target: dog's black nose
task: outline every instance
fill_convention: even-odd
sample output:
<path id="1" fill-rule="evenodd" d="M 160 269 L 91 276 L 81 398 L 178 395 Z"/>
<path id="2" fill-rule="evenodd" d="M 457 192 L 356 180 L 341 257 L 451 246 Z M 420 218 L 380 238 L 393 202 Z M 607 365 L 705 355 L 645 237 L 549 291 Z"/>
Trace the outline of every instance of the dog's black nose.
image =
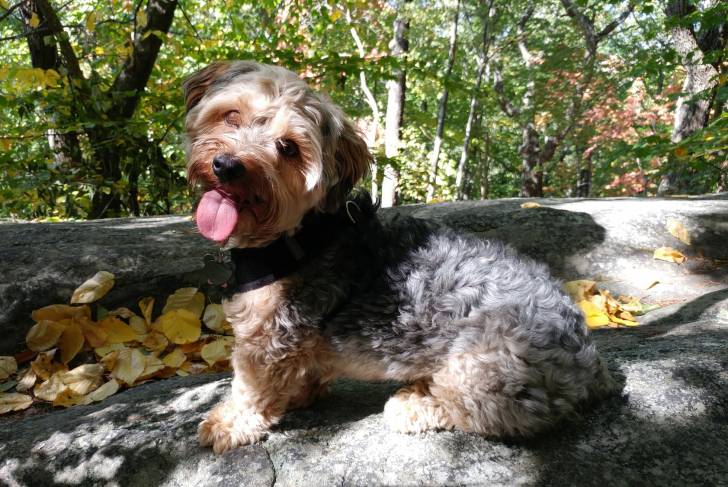
<path id="1" fill-rule="evenodd" d="M 240 159 L 230 154 L 219 154 L 214 157 L 212 164 L 214 173 L 222 183 L 223 182 L 231 181 L 240 177 L 245 173 L 245 169 Z"/>

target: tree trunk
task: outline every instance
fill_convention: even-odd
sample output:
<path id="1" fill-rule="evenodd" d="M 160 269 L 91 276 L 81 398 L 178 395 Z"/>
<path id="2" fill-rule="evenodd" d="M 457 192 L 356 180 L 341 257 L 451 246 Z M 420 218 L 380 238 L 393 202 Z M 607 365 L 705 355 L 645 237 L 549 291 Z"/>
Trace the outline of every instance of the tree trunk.
<path id="1" fill-rule="evenodd" d="M 395 205 L 398 180 L 398 173 L 395 167 L 390 164 L 389 159 L 397 157 L 399 150 L 401 130 L 404 112 L 406 87 L 406 71 L 402 66 L 395 70 L 393 79 L 387 81 L 388 98 L 385 125 L 385 155 L 388 160 L 383 172 L 381 207 L 390 207 Z M 403 65 L 409 48 L 408 37 L 409 23 L 400 13 L 394 21 L 394 36 L 390 46 L 392 55 L 398 59 Z"/>
<path id="2" fill-rule="evenodd" d="M 481 53 L 476 81 L 476 85 L 471 97 L 468 117 L 466 123 L 464 141 L 456 176 L 456 199 L 461 200 L 464 196 L 465 176 L 468 157 L 468 153 L 471 140 L 471 134 L 476 112 L 483 78 L 486 71 L 488 53 L 489 49 L 489 22 L 494 0 L 490 0 L 487 5 L 480 5 L 485 7 L 483 14 L 483 31 Z"/>
<path id="3" fill-rule="evenodd" d="M 591 188 L 592 170 L 592 155 L 590 152 L 583 160 L 579 171 L 576 196 L 579 197 L 589 197 Z"/>
<path id="4" fill-rule="evenodd" d="M 450 35 L 448 58 L 445 74 L 443 80 L 444 87 L 439 102 L 438 108 L 437 123 L 433 151 L 430 162 L 429 178 L 426 197 L 426 201 L 431 201 L 434 196 L 439 158 L 442 144 L 442 138 L 444 130 L 448 98 L 449 94 L 448 84 L 454 63 L 457 46 L 458 23 L 460 12 L 460 0 L 458 0 L 456 8 Z"/>
<path id="5" fill-rule="evenodd" d="M 483 134 L 483 146 L 482 157 L 480 165 L 480 199 L 488 199 L 490 187 L 489 181 L 491 146 L 491 141 L 490 130 L 486 122 Z"/>
<path id="6" fill-rule="evenodd" d="M 522 128 L 522 144 L 519 150 L 522 158 L 521 197 L 543 197 L 543 170 L 541 162 L 541 148 L 539 140 L 539 133 L 535 128 L 533 123 L 529 122 Z"/>

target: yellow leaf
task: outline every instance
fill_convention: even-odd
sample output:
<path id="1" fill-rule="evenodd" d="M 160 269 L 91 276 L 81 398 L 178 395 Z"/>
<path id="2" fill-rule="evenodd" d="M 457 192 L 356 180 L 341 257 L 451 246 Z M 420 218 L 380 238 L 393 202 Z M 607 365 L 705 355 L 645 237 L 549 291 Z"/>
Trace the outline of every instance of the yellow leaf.
<path id="1" fill-rule="evenodd" d="M 225 315 L 221 304 L 209 304 L 205 309 L 203 316 L 203 321 L 207 328 L 220 334 L 224 334 L 226 330 L 226 324 Z"/>
<path id="2" fill-rule="evenodd" d="M 147 335 L 142 343 L 144 347 L 153 352 L 160 352 L 166 349 L 169 344 L 169 341 L 166 336 L 162 333 L 158 331 L 153 330 Z"/>
<path id="3" fill-rule="evenodd" d="M 38 322 L 44 320 L 54 321 L 58 322 L 64 319 L 83 317 L 90 319 L 91 315 L 91 310 L 87 305 L 79 306 L 75 306 L 56 304 L 41 308 L 32 312 L 31 315 L 34 321 Z"/>
<path id="4" fill-rule="evenodd" d="M 151 326 L 153 322 L 152 318 L 152 314 L 155 300 L 153 297 L 147 297 L 142 299 L 137 303 L 143 316 L 146 321 L 147 325 Z"/>
<path id="5" fill-rule="evenodd" d="M 69 407 L 81 404 L 87 403 L 85 397 L 81 395 L 69 388 L 65 388 L 59 392 L 58 392 L 52 402 L 54 406 L 59 407 Z"/>
<path id="6" fill-rule="evenodd" d="M 0 0 L 0 8 L 4 8 L 2 9 L 7 10 L 9 9 L 9 3 L 6 1 L 8 0 Z"/>
<path id="7" fill-rule="evenodd" d="M 584 315 L 586 320 L 587 326 L 591 328 L 597 328 L 609 325 L 609 317 L 601 308 L 590 301 L 582 300 L 578 304 Z"/>
<path id="8" fill-rule="evenodd" d="M 97 15 L 95 11 L 93 11 L 88 14 L 87 14 L 85 23 L 87 31 L 92 33 L 94 32 L 96 27 Z"/>
<path id="9" fill-rule="evenodd" d="M 61 324 L 57 322 L 47 320 L 43 320 L 31 327 L 26 336 L 26 342 L 30 350 L 37 351 L 45 351 L 55 346 L 64 330 L 65 327 Z"/>
<path id="10" fill-rule="evenodd" d="M 25 394 L 13 393 L 0 393 L 0 414 L 5 414 L 12 411 L 17 411 L 27 409 L 31 405 L 33 401 L 31 396 Z"/>
<path id="11" fill-rule="evenodd" d="M 80 326 L 86 340 L 92 348 L 100 347 L 107 343 L 108 333 L 96 324 L 87 319 L 79 321 Z"/>
<path id="12" fill-rule="evenodd" d="M 109 316 L 98 322 L 97 326 L 107 333 L 107 343 L 111 344 L 118 343 L 123 343 L 135 340 L 137 336 L 136 332 L 132 328 L 113 316 Z"/>
<path id="13" fill-rule="evenodd" d="M 45 82 L 45 85 L 50 88 L 58 87 L 58 82 L 61 78 L 60 74 L 56 71 L 52 69 L 46 69 L 44 78 Z"/>
<path id="14" fill-rule="evenodd" d="M 144 355 L 137 349 L 124 349 L 108 355 L 116 354 L 114 367 L 111 370 L 111 376 L 130 386 L 139 378 L 146 368 L 146 360 Z"/>
<path id="15" fill-rule="evenodd" d="M 330 17 L 331 22 L 335 22 L 343 15 L 342 11 L 336 8 L 331 12 Z"/>
<path id="16" fill-rule="evenodd" d="M 120 307 L 108 312 L 108 316 L 113 316 L 122 318 L 127 320 L 134 316 L 136 316 L 135 313 L 128 308 L 124 307 Z"/>
<path id="17" fill-rule="evenodd" d="M 178 346 L 174 350 L 161 359 L 166 366 L 174 368 L 178 368 L 185 362 L 187 358 L 186 356 Z"/>
<path id="18" fill-rule="evenodd" d="M 178 370 L 178 375 L 183 375 L 179 373 L 180 370 L 188 374 L 195 375 L 200 374 L 209 370 L 209 366 L 204 363 L 193 362 L 187 361 Z"/>
<path id="19" fill-rule="evenodd" d="M 19 392 L 24 392 L 30 390 L 35 384 L 37 380 L 37 375 L 33 369 L 29 367 L 25 372 L 18 382 L 15 389 Z"/>
<path id="20" fill-rule="evenodd" d="M 84 336 L 80 325 L 74 321 L 69 324 L 63 331 L 59 341 L 59 347 L 61 354 L 61 360 L 63 363 L 67 363 L 74 358 L 83 347 L 84 343 Z"/>
<path id="21" fill-rule="evenodd" d="M 100 364 L 83 364 L 67 372 L 63 373 L 62 378 L 64 384 L 70 388 L 74 392 L 80 395 L 85 395 L 98 388 L 102 381 L 102 376 L 105 368 Z"/>
<path id="22" fill-rule="evenodd" d="M 627 320 L 614 316 L 610 316 L 610 320 L 615 323 L 620 324 L 626 326 L 638 326 L 639 324 L 637 321 Z"/>
<path id="23" fill-rule="evenodd" d="M 114 379 L 110 380 L 91 393 L 86 396 L 88 401 L 91 402 L 91 401 L 96 402 L 103 400 L 110 396 L 114 394 L 118 391 L 120 384 Z"/>
<path id="24" fill-rule="evenodd" d="M 526 202 L 522 204 L 521 203 L 521 208 L 527 209 L 538 208 L 542 206 L 538 203 L 534 202 Z"/>
<path id="25" fill-rule="evenodd" d="M 105 271 L 99 271 L 91 278 L 86 281 L 74 291 L 71 300 L 71 304 L 82 304 L 95 302 L 103 297 L 114 286 L 115 278 L 113 274 Z"/>
<path id="26" fill-rule="evenodd" d="M 145 335 L 150 332 L 146 322 L 144 318 L 134 315 L 129 320 L 129 327 L 132 328 L 137 335 Z"/>
<path id="27" fill-rule="evenodd" d="M 31 368 L 41 380 L 47 380 L 55 373 L 59 371 L 66 371 L 67 367 L 65 365 L 52 361 L 55 354 L 55 349 L 49 351 L 40 353 L 32 363 L 31 361 Z"/>
<path id="28" fill-rule="evenodd" d="M 185 344 L 194 342 L 199 339 L 201 332 L 201 324 L 197 314 L 196 315 L 186 309 L 174 309 L 161 315 L 154 324 L 155 329 L 162 332 L 172 343 L 179 344 Z"/>
<path id="29" fill-rule="evenodd" d="M 201 351 L 201 357 L 210 365 L 212 365 L 219 361 L 226 360 L 230 358 L 232 346 L 232 338 L 222 338 L 204 345 Z"/>
<path id="30" fill-rule="evenodd" d="M 666 224 L 666 228 L 670 234 L 682 242 L 687 245 L 691 245 L 691 241 L 689 233 L 682 223 L 680 221 L 673 219 L 668 219 Z"/>
<path id="31" fill-rule="evenodd" d="M 165 368 L 165 364 L 157 357 L 153 355 L 145 355 L 145 365 L 144 369 L 139 378 L 140 380 L 144 380 L 148 379 L 152 377 L 158 372 Z"/>
<path id="32" fill-rule="evenodd" d="M 55 400 L 58 394 L 67 388 L 61 377 L 65 371 L 60 371 L 53 373 L 49 379 L 34 387 L 34 394 L 36 398 L 46 401 L 51 402 Z"/>
<path id="33" fill-rule="evenodd" d="M 32 13 L 31 17 L 28 22 L 31 27 L 33 28 L 37 28 L 40 24 L 40 20 L 37 14 L 35 13 L 36 12 Z"/>
<path id="34" fill-rule="evenodd" d="M 143 10 L 139 10 L 137 13 L 136 18 L 136 23 L 139 28 L 142 29 L 147 25 L 148 21 L 147 13 Z"/>
<path id="35" fill-rule="evenodd" d="M 186 310 L 199 318 L 202 314 L 205 302 L 205 298 L 203 294 L 198 292 L 197 288 L 181 288 L 176 290 L 173 294 L 169 296 L 165 305 L 162 311 L 162 315 L 173 310 L 182 309 Z"/>
<path id="36" fill-rule="evenodd" d="M 584 280 L 575 280 L 564 283 L 564 289 L 574 302 L 578 302 L 586 299 L 595 292 L 596 281 Z"/>
<path id="37" fill-rule="evenodd" d="M 670 247 L 660 247 L 655 250 L 653 256 L 654 259 L 657 259 L 680 264 L 686 261 L 686 256 L 680 252 Z"/>
<path id="38" fill-rule="evenodd" d="M 17 371 L 17 362 L 13 356 L 0 356 L 0 380 L 4 380 L 15 374 Z"/>
<path id="39" fill-rule="evenodd" d="M 112 352 L 123 350 L 127 348 L 124 344 L 120 343 L 116 343 L 112 344 L 108 344 L 100 347 L 95 348 L 94 351 L 99 357 L 105 357 Z"/>

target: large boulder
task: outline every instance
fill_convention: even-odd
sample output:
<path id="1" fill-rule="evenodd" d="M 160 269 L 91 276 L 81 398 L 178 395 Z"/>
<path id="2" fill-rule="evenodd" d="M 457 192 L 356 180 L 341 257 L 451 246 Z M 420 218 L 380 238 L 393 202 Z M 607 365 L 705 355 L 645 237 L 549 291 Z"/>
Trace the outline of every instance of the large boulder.
<path id="1" fill-rule="evenodd" d="M 329 396 L 305 410 L 289 413 L 265 442 L 216 456 L 196 443 L 196 425 L 207 410 L 228 392 L 228 374 L 181 377 L 143 384 L 94 405 L 59 409 L 40 407 L 0 417 L 0 484 L 22 485 L 462 485 L 720 485 L 728 479 L 728 255 L 728 199 L 720 198 L 686 199 L 538 200 L 541 208 L 521 209 L 522 199 L 406 207 L 396 211 L 435 220 L 487 237 L 505 239 L 522 251 L 548 263 L 560 278 L 597 278 L 604 289 L 635 294 L 664 306 L 645 316 L 640 328 L 599 330 L 595 334 L 599 349 L 623 387 L 623 393 L 584 412 L 583 417 L 528 442 L 505 442 L 459 432 L 432 432 L 420 435 L 390 433 L 382 419 L 383 404 L 398 385 L 339 381 Z M 0 254 L 4 257 L 0 298 L 0 355 L 20 351 L 32 308 L 67 300 L 74 287 L 100 269 L 117 274 L 117 286 L 103 301 L 107 307 L 130 303 L 147 294 L 162 296 L 202 264 L 202 255 L 213 250 L 183 217 L 167 217 L 50 224 L 0 223 Z M 668 244 L 689 256 L 686 265 L 652 260 L 653 249 Z M 690 246 L 669 234 L 667 223 L 677 220 L 690 234 Z"/>

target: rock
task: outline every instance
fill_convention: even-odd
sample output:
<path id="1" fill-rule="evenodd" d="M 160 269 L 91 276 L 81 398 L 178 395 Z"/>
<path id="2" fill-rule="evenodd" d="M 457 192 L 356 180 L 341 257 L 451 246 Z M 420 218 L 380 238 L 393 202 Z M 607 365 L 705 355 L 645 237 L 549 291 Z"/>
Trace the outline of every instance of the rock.
<path id="1" fill-rule="evenodd" d="M 721 485 L 728 479 L 728 314 L 728 201 L 720 199 L 660 200 L 612 199 L 608 200 L 540 200 L 541 208 L 521 209 L 522 200 L 414 206 L 397 210 L 422 218 L 430 218 L 486 236 L 502 236 L 523 251 L 545 261 L 563 278 L 600 278 L 602 286 L 618 292 L 635 292 L 670 305 L 644 316 L 640 328 L 597 331 L 594 335 L 600 350 L 624 389 L 622 394 L 585 411 L 581 417 L 531 441 L 500 441 L 461 432 L 432 432 L 420 435 L 390 433 L 382 419 L 382 406 L 398 385 L 338 381 L 329 396 L 307 409 L 289 413 L 266 441 L 218 456 L 196 445 L 196 426 L 205 412 L 229 391 L 228 375 L 190 376 L 152 382 L 121 392 L 98 404 L 61 409 L 40 406 L 0 417 L 0 484 L 27 485 L 479 485 Z M 67 300 L 75 286 L 100 269 L 117 274 L 117 286 L 102 302 L 108 307 L 135 301 L 144 294 L 160 294 L 180 284 L 180 276 L 201 266 L 201 256 L 211 249 L 183 218 L 170 217 L 56 224 L 0 224 L 0 254 L 6 257 L 0 287 L 2 345 L 5 353 L 18 351 L 28 325 L 27 313 L 37 306 Z M 671 245 L 689 256 L 687 266 L 652 260 L 652 250 L 661 245 Z M 666 232 L 667 219 L 681 220 L 693 239 L 688 247 Z M 641 289 L 634 279 L 649 274 L 661 283 L 648 290 Z"/>

